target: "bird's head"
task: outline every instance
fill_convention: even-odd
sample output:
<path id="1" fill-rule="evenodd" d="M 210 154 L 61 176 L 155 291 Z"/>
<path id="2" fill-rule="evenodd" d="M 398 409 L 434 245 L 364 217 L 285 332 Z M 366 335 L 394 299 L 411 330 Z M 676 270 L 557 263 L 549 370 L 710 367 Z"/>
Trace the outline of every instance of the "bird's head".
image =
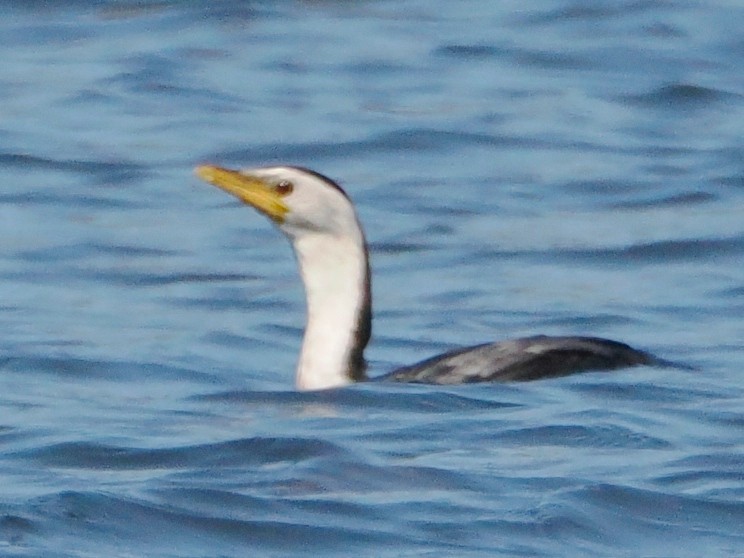
<path id="1" fill-rule="evenodd" d="M 349 235 L 360 228 L 352 203 L 342 189 L 330 179 L 316 172 L 298 167 L 282 166 L 235 170 L 203 164 L 195 169 L 197 176 L 231 194 L 268 217 L 291 238 L 296 239 L 308 234 L 315 233 L 337 236 Z"/>

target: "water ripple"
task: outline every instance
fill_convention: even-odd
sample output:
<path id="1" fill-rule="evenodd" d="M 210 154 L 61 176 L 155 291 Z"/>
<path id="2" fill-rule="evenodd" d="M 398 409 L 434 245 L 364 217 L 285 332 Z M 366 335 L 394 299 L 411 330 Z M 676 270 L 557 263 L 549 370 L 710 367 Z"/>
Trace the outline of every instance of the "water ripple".
<path id="1" fill-rule="evenodd" d="M 250 438 L 220 443 L 162 449 L 152 449 L 117 447 L 100 444 L 78 443 L 62 443 L 17 453 L 14 457 L 36 461 L 46 466 L 62 468 L 78 468 L 94 470 L 156 469 L 161 468 L 174 469 L 196 467 L 208 468 L 215 467 L 262 465 L 267 466 L 273 463 L 288 462 L 294 463 L 321 457 L 337 459 L 345 453 L 336 445 L 316 439 L 284 438 Z"/>
<path id="2" fill-rule="evenodd" d="M 25 171 L 34 170 L 52 170 L 90 175 L 94 175 L 100 178 L 105 178 L 108 183 L 119 183 L 131 181 L 142 177 L 146 172 L 145 166 L 128 162 L 112 162 L 83 160 L 55 159 L 27 154 L 6 152 L 0 154 L 0 166 L 21 168 Z"/>
<path id="3" fill-rule="evenodd" d="M 678 83 L 664 86 L 648 93 L 627 97 L 626 101 L 647 107 L 669 108 L 677 110 L 704 108 L 716 103 L 730 102 L 739 99 L 740 95 L 725 91 L 684 83 Z"/>

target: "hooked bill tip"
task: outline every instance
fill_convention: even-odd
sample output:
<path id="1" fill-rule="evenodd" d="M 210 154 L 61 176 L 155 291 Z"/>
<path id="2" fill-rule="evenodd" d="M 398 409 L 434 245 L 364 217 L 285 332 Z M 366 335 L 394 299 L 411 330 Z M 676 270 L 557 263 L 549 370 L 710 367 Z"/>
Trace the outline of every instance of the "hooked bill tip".
<path id="1" fill-rule="evenodd" d="M 211 165 L 200 165 L 194 168 L 194 172 L 198 177 L 206 181 L 211 182 L 215 177 L 219 168 L 215 166 Z"/>

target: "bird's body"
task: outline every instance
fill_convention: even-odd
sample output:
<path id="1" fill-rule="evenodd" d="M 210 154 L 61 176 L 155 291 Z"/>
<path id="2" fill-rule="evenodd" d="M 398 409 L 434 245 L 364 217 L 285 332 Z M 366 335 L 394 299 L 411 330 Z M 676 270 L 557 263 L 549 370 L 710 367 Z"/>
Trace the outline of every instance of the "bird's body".
<path id="1" fill-rule="evenodd" d="M 363 353 L 371 334 L 371 299 L 370 276 L 366 241 L 352 203 L 344 191 L 332 180 L 313 171 L 297 167 L 272 167 L 235 171 L 212 166 L 200 166 L 196 171 L 201 178 L 232 194 L 270 218 L 288 237 L 294 248 L 307 296 L 307 322 L 296 373 L 296 384 L 299 389 L 310 390 L 337 387 L 366 379 L 366 368 Z M 522 381 L 561 376 L 591 370 L 610 370 L 629 366 L 664 364 L 652 355 L 615 341 L 592 337 L 560 337 L 536 336 L 459 349 L 389 373 L 379 379 L 401 382 L 441 384 L 456 384 L 490 381 Z"/>
<path id="2" fill-rule="evenodd" d="M 539 335 L 530 337 L 485 344 L 452 351 L 394 371 L 384 376 L 383 379 L 399 382 L 442 384 L 456 384 L 482 382 L 526 381 L 563 376 L 589 370 L 609 370 L 639 365 L 650 365 L 662 362 L 649 354 L 635 349 L 623 343 L 594 337 L 552 336 Z"/>

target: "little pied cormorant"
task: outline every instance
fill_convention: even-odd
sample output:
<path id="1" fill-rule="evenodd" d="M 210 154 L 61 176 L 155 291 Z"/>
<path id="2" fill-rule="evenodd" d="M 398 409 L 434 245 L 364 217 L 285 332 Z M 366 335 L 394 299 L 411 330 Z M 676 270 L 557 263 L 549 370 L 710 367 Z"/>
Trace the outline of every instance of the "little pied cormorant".
<path id="1" fill-rule="evenodd" d="M 371 335 L 371 295 L 367 244 L 352 202 L 340 186 L 327 177 L 305 168 L 284 166 L 237 170 L 205 165 L 196 168 L 195 172 L 202 179 L 230 193 L 267 216 L 290 240 L 294 249 L 307 296 L 307 322 L 296 372 L 296 386 L 302 390 L 316 390 L 342 386 L 367 379 L 363 353 Z M 607 370 L 640 365 L 666 365 L 665 361 L 619 342 L 595 337 L 551 336 L 540 335 L 458 349 L 394 371 L 379 378 L 390 381 L 438 384 L 457 384 L 478 382 L 521 381 L 562 376 L 589 370 Z"/>

